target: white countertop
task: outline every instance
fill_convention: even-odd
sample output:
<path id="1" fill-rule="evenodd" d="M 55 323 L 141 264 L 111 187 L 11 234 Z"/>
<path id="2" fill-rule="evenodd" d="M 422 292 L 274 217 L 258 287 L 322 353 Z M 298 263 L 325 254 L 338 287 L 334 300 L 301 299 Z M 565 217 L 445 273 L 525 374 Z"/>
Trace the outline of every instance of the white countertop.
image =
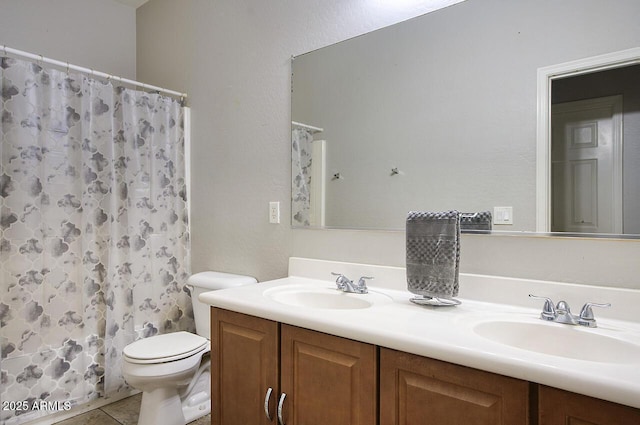
<path id="1" fill-rule="evenodd" d="M 540 321 L 541 302 L 522 301 L 533 307 L 468 299 L 463 296 L 466 281 L 473 282 L 475 294 L 482 289 L 482 281 L 493 282 L 501 278 L 481 279 L 477 276 L 461 277 L 460 291 L 462 304 L 455 307 L 422 307 L 408 301 L 412 294 L 396 288 L 406 285 L 399 278 L 401 270 L 369 270 L 378 266 L 366 266 L 362 269 L 346 266 L 342 268 L 377 273 L 386 277 L 379 287 L 372 283 L 369 287 L 374 296 L 391 298 L 386 302 L 376 303 L 371 308 L 353 309 L 333 309 L 298 307 L 274 301 L 270 295 L 285 285 L 297 285 L 320 290 L 332 290 L 336 287 L 329 273 L 321 272 L 328 279 L 316 279 L 316 273 L 306 273 L 312 277 L 294 276 L 256 284 L 200 294 L 200 300 L 210 305 L 351 339 L 517 378 L 640 408 L 640 322 L 614 319 L 604 315 L 604 310 L 594 310 L 599 328 L 587 328 Z M 512 347 L 481 336 L 474 331 L 474 327 L 490 321 L 505 321 L 566 328 L 573 332 L 586 332 L 604 336 L 635 345 L 639 348 L 637 360 L 608 361 L 607 348 L 599 345 L 597 354 L 607 358 L 594 358 L 590 361 L 580 360 Z M 513 290 L 521 299 L 521 291 L 545 290 L 541 295 L 550 296 L 552 282 L 531 282 L 530 288 L 519 281 L 520 290 Z M 636 301 L 640 291 L 633 291 L 607 295 L 620 303 Z M 322 265 L 341 273 L 342 262 Z M 302 263 L 290 265 L 290 273 L 298 273 L 301 264 L 307 266 L 306 259 Z M 551 338 L 538 343 L 555 345 L 565 343 Z M 622 317 L 635 317 L 639 313 L 622 311 Z M 559 284 L 559 293 L 568 293 L 566 287 Z M 590 299 L 587 301 L 610 302 L 606 299 Z M 580 285 L 571 289 L 583 289 Z M 498 287 L 507 283 L 499 282 Z"/>

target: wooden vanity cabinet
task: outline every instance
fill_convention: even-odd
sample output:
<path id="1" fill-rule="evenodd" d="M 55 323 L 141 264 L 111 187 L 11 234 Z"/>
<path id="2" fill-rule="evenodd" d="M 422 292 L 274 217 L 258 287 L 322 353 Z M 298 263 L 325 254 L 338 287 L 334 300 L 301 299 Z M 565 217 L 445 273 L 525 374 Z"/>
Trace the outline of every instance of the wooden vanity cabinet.
<path id="1" fill-rule="evenodd" d="M 372 425 L 377 423 L 377 351 L 376 346 L 283 324 L 281 328 L 281 393 L 287 394 L 286 409 L 283 416 L 287 425 L 307 424 L 356 425 Z"/>
<path id="2" fill-rule="evenodd" d="M 219 425 L 277 424 L 277 404 L 284 394 L 283 409 L 283 421 L 288 425 L 305 424 L 370 425 L 377 423 L 377 347 L 372 345 L 216 308 L 211 309 L 212 363 L 212 424 Z M 265 412 L 265 397 L 269 388 L 273 388 L 269 402 L 269 419 Z"/>
<path id="3" fill-rule="evenodd" d="M 640 409 L 630 407 L 550 387 L 539 385 L 539 420 L 538 425 L 640 425 Z"/>
<path id="4" fill-rule="evenodd" d="M 380 425 L 410 425 L 414 424 L 429 425 L 529 425 L 529 382 L 402 352 L 380 348 Z"/>
<path id="5" fill-rule="evenodd" d="M 272 321 L 216 308 L 211 308 L 211 370 L 212 374 L 211 383 L 212 425 L 244 425 L 248 424 L 265 425 L 276 424 L 275 404 L 279 393 L 279 323 Z M 268 389 L 272 387 L 270 410 L 271 420 L 267 418 L 264 409 L 264 402 Z"/>
<path id="6" fill-rule="evenodd" d="M 212 362 L 212 425 L 278 425 L 277 404 L 284 393 L 283 418 L 286 425 L 332 424 L 337 425 L 640 425 L 640 409 L 625 406 L 492 373 L 376 346 L 217 308 L 211 308 Z M 273 389 L 268 400 L 269 418 L 265 413 L 265 398 L 269 388 Z"/>

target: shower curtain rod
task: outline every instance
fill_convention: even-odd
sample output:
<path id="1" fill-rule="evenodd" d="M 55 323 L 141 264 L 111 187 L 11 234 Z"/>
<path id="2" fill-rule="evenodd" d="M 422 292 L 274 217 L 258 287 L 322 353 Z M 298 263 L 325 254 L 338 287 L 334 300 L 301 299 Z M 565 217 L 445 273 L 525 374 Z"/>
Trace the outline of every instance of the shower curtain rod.
<path id="1" fill-rule="evenodd" d="M 12 48 L 5 45 L 4 44 L 2 49 L 5 54 L 11 53 L 9 54 L 25 57 L 34 60 L 40 63 L 46 63 L 51 64 L 71 70 L 73 70 L 110 80 L 116 80 L 128 84 L 140 87 L 144 90 L 149 90 L 156 91 L 180 97 L 182 99 L 187 99 L 187 94 L 147 84 L 98 71 L 88 68 L 82 67 L 53 59 Z"/>
<path id="2" fill-rule="evenodd" d="M 309 130 L 313 133 L 323 132 L 324 131 L 323 128 L 321 128 L 305 124 L 293 121 L 292 120 L 292 124 L 293 126 Z"/>

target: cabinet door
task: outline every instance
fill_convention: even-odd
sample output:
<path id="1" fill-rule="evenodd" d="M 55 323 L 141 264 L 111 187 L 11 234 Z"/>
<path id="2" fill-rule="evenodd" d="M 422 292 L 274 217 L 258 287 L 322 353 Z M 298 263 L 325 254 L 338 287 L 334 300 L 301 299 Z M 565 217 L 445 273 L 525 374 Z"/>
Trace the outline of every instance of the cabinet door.
<path id="1" fill-rule="evenodd" d="M 380 425 L 460 425 L 525 425 L 529 423 L 529 383 L 524 381 L 397 351 L 381 348 L 380 353 Z"/>
<path id="2" fill-rule="evenodd" d="M 286 394 L 284 405 L 284 422 L 288 425 L 326 424 L 337 425 L 371 425 L 377 423 L 377 348 L 372 345 L 304 329 L 283 325 L 281 331 L 281 392 Z"/>
<path id="3" fill-rule="evenodd" d="M 539 425 L 633 425 L 640 424 L 640 410 L 626 406 L 545 386 L 539 386 Z"/>
<path id="4" fill-rule="evenodd" d="M 276 322 L 212 307 L 211 313 L 212 373 L 212 424 L 219 425 L 276 424 L 275 405 L 278 392 L 279 362 L 279 326 Z M 269 388 L 273 388 L 269 405 L 271 420 L 268 419 L 264 408 L 266 395 Z"/>

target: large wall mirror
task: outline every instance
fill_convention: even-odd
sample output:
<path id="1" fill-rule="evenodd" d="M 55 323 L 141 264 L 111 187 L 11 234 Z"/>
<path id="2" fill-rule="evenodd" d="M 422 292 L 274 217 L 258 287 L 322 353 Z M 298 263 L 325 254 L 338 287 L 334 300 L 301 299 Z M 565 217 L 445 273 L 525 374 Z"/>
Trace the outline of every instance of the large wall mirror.
<path id="1" fill-rule="evenodd" d="M 498 0 L 467 0 L 453 6 L 293 58 L 292 63 L 292 226 L 403 230 L 407 210 L 457 210 L 468 213 L 491 211 L 493 231 L 591 233 L 640 236 L 640 67 L 633 58 L 619 65 L 553 77 L 550 82 L 549 105 L 540 109 L 537 73 L 541 68 L 640 47 L 640 3 L 636 0 L 605 2 L 598 0 L 524 0 L 513 2 Z M 549 120 L 549 202 L 540 202 L 538 171 L 539 110 L 548 110 Z M 540 216 L 550 217 L 541 227 Z M 598 153 L 594 146 L 606 147 Z"/>

